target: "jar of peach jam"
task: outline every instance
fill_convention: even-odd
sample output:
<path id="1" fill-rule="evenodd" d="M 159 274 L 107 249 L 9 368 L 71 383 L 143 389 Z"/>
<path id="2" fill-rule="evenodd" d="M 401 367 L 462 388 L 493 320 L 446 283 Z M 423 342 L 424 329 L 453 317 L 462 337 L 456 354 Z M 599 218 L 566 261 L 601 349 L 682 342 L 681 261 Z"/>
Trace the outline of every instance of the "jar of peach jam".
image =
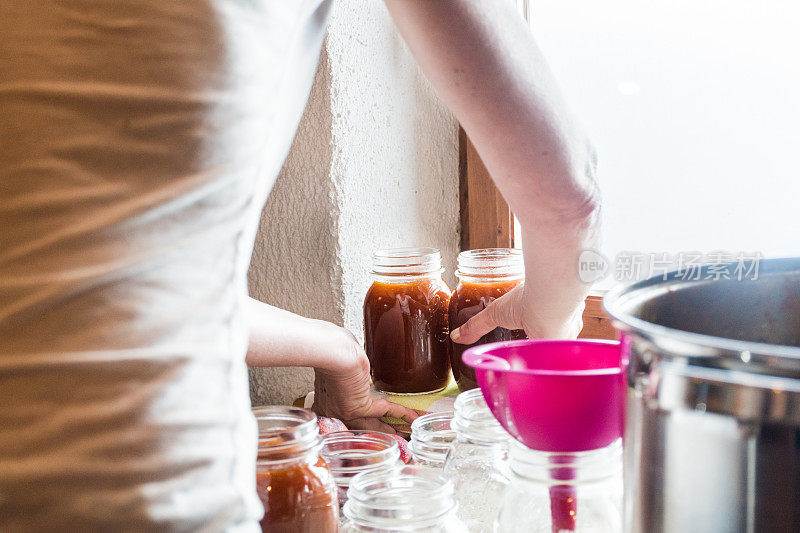
<path id="1" fill-rule="evenodd" d="M 450 365 L 448 354 L 448 309 L 450 290 L 442 278 L 443 271 L 440 252 L 433 248 L 400 248 L 376 251 L 373 256 L 372 285 L 366 295 L 364 306 L 365 350 L 371 364 L 372 379 L 376 388 L 384 392 L 406 394 L 422 394 L 441 390 L 448 384 Z"/>
<path id="2" fill-rule="evenodd" d="M 252 409 L 258 424 L 257 493 L 265 509 L 265 514 L 261 522 L 262 531 L 273 533 L 336 533 L 339 525 L 337 491 L 331 471 L 319 454 L 321 443 L 316 415 L 309 410 L 283 406 L 265 406 Z"/>
<path id="3" fill-rule="evenodd" d="M 452 330 L 459 327 L 476 314 L 484 309 L 494 300 L 505 294 L 524 280 L 524 264 L 521 250 L 505 248 L 491 248 L 465 251 L 459 254 L 456 275 L 460 280 L 452 295 L 449 306 L 449 323 Z M 462 354 L 469 347 L 487 343 L 527 338 L 524 331 L 496 328 L 471 345 L 460 344 L 449 340 L 450 357 L 454 376 L 461 391 L 477 388 L 477 382 L 474 370 L 463 363 Z"/>

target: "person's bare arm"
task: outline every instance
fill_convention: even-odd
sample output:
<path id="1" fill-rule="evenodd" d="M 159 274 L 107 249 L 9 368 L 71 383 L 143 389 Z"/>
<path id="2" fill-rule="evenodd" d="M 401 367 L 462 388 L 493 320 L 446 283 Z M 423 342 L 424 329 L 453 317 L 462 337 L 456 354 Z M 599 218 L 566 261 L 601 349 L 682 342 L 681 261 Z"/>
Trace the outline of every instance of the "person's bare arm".
<path id="1" fill-rule="evenodd" d="M 346 329 L 325 321 L 306 318 L 249 298 L 245 310 L 250 333 L 246 362 L 250 366 L 298 366 L 313 367 L 315 371 L 315 400 L 313 408 L 319 415 L 340 418 L 350 427 L 360 429 L 372 429 L 393 432 L 390 426 L 380 422 L 379 418 L 386 415 L 411 421 L 417 416 L 414 411 L 387 401 L 370 389 L 369 361 L 354 336 Z"/>
<path id="2" fill-rule="evenodd" d="M 529 30 L 512 3 L 506 0 L 385 0 L 395 22 L 422 69 L 468 133 L 497 186 L 521 224 L 527 278 L 523 287 L 505 297 L 453 333 L 454 340 L 469 344 L 498 325 L 524 327 L 530 336 L 552 338 L 574 337 L 580 329 L 580 315 L 588 289 L 577 276 L 579 252 L 596 244 L 599 213 L 599 194 L 595 176 L 595 155 L 587 138 L 567 111 L 552 75 Z"/>
<path id="3" fill-rule="evenodd" d="M 246 316 L 250 332 L 246 361 L 249 366 L 298 366 L 318 368 L 325 368 L 331 371 L 346 370 L 354 364 L 355 354 L 351 353 L 352 335 L 341 327 L 329 322 L 303 317 L 282 309 L 271 306 L 249 297 L 245 306 Z"/>

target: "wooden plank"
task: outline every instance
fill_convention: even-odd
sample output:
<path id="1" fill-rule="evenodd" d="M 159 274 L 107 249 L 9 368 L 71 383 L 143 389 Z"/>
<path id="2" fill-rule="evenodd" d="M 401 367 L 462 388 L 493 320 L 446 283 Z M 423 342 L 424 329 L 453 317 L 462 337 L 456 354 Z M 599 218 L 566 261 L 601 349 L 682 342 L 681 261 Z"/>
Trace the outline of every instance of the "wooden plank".
<path id="1" fill-rule="evenodd" d="M 467 137 L 463 128 L 459 127 L 459 160 L 458 164 L 459 180 L 460 230 L 460 242 L 461 250 L 468 250 L 470 241 L 469 197 L 469 193 L 467 169 Z"/>
<path id="2" fill-rule="evenodd" d="M 459 140 L 460 159 L 459 163 L 460 181 L 461 227 L 461 246 L 463 250 L 496 247 L 511 247 L 513 240 L 513 216 L 508 205 L 497 189 L 475 148 L 462 129 L 459 130 Z"/>

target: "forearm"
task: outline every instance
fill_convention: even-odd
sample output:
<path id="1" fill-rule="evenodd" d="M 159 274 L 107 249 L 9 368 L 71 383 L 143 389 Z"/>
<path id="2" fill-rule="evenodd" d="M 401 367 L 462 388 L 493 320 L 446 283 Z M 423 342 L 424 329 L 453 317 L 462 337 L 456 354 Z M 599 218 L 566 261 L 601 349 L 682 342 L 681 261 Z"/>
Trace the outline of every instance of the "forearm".
<path id="1" fill-rule="evenodd" d="M 597 192 L 594 173 L 594 156 L 588 139 L 571 116 L 562 100 L 554 79 L 527 26 L 511 3 L 506 0 L 386 0 L 395 22 L 425 73 L 465 129 L 502 193 L 523 225 L 533 226 L 535 222 L 551 225 L 558 219 L 583 217 L 597 206 Z"/>
<path id="2" fill-rule="evenodd" d="M 249 366 L 301 366 L 332 370 L 338 370 L 344 363 L 338 355 L 342 352 L 341 347 L 347 347 L 343 330 L 331 323 L 320 320 L 306 318 L 269 305 L 248 297 L 245 308 L 246 317 L 250 332 L 246 361 Z"/>
<path id="3" fill-rule="evenodd" d="M 563 336 L 558 326 L 581 304 L 588 290 L 578 277 L 578 258 L 583 249 L 595 247 L 598 233 L 599 197 L 595 174 L 595 156 L 588 139 L 566 109 L 553 77 L 528 28 L 511 2 L 504 0 L 386 0 L 395 22 L 427 76 L 468 133 L 499 189 L 520 221 L 523 231 L 523 247 L 526 265 L 525 305 L 533 307 L 544 336 Z"/>

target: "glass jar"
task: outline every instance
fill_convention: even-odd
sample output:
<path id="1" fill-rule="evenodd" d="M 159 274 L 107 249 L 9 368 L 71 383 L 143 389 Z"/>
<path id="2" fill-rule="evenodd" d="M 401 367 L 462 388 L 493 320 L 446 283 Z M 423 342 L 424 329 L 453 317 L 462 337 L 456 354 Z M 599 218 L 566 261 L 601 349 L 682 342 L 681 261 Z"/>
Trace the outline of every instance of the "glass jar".
<path id="1" fill-rule="evenodd" d="M 492 248 L 464 251 L 459 254 L 456 275 L 460 280 L 451 297 L 449 307 L 449 323 L 451 330 L 459 327 L 485 308 L 494 300 L 505 294 L 524 280 L 524 264 L 521 250 L 505 248 Z M 461 391 L 473 389 L 478 386 L 474 370 L 462 362 L 463 352 L 471 346 L 509 340 L 526 339 L 524 330 L 510 330 L 503 328 L 496 328 L 471 345 L 460 344 L 449 340 L 449 350 L 453 374 Z"/>
<path id="2" fill-rule="evenodd" d="M 415 464 L 440 469 L 444 467 L 446 457 L 452 443 L 456 436 L 455 431 L 450 427 L 454 416 L 454 412 L 440 412 L 438 413 L 430 413 L 419 417 L 412 422 L 409 448 Z"/>
<path id="3" fill-rule="evenodd" d="M 456 514 L 457 505 L 453 497 L 453 484 L 434 470 L 417 466 L 406 466 L 399 469 L 358 474 L 351 482 L 348 494 L 348 500 L 344 507 L 345 518 L 342 533 L 463 533 L 467 530 Z"/>
<path id="4" fill-rule="evenodd" d="M 448 384 L 450 366 L 448 351 L 448 310 L 450 291 L 441 276 L 443 269 L 439 251 L 432 248 L 400 248 L 376 251 L 373 256 L 372 285 L 366 295 L 364 306 L 365 350 L 370 362 L 373 382 L 378 390 L 389 393 L 418 394 L 440 391 Z"/>
<path id="5" fill-rule="evenodd" d="M 510 453 L 512 477 L 511 482 L 504 492 L 495 531 L 499 533 L 545 533 L 564 532 L 587 533 L 623 533 L 621 512 L 623 492 L 622 469 L 622 447 L 620 439 L 607 447 L 584 452 L 558 453 L 534 451 L 514 441 Z"/>
<path id="6" fill-rule="evenodd" d="M 456 437 L 447 455 L 444 468 L 445 477 L 453 481 L 455 488 L 455 498 L 459 505 L 458 514 L 460 518 L 466 525 L 470 533 L 492 533 L 494 520 L 499 509 L 504 488 L 508 485 L 511 475 L 509 465 L 509 448 L 511 437 L 494 417 L 487 406 L 480 388 L 460 393 L 455 402 L 455 414 L 451 426 L 456 433 Z"/>
<path id="7" fill-rule="evenodd" d="M 252 409 L 258 423 L 258 454 L 256 471 L 258 495 L 265 508 L 265 514 L 261 522 L 262 531 L 273 533 L 336 533 L 339 524 L 337 496 L 333 477 L 327 463 L 319 456 L 320 438 L 316 415 L 309 410 L 285 406 L 265 406 Z"/>
<path id="8" fill-rule="evenodd" d="M 397 439 L 387 434 L 378 432 L 362 430 L 330 432 L 322 437 L 321 457 L 328 463 L 338 490 L 338 498 L 340 511 L 347 499 L 347 492 L 351 479 L 360 473 L 391 469 L 399 466 L 400 451 Z"/>

